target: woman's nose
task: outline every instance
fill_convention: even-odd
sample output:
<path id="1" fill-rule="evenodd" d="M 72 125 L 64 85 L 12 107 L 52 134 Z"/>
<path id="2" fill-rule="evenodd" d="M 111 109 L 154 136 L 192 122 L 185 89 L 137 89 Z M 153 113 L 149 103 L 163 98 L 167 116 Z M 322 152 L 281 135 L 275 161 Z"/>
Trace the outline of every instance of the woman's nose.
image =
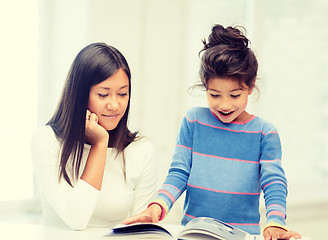
<path id="1" fill-rule="evenodd" d="M 117 110 L 117 109 L 119 105 L 118 100 L 114 97 L 115 98 L 111 98 L 109 102 L 107 104 L 107 109 L 110 110 Z"/>

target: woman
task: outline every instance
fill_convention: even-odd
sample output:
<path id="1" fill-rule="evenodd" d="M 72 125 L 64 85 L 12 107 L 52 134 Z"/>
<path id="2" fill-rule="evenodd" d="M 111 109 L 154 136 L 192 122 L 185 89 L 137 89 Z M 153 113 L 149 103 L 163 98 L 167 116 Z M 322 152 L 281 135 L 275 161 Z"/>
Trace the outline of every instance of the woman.
<path id="1" fill-rule="evenodd" d="M 71 67 L 56 111 L 48 123 L 37 130 L 32 139 L 32 155 L 35 172 L 42 193 L 44 222 L 51 224 L 65 224 L 73 229 L 80 230 L 84 229 L 88 226 L 107 227 L 113 226 L 120 222 L 128 216 L 141 212 L 154 195 L 156 188 L 156 173 L 152 146 L 147 139 L 129 131 L 127 124 L 129 112 L 131 89 L 131 73 L 125 57 L 115 48 L 102 43 L 94 43 L 87 46 L 78 53 Z"/>

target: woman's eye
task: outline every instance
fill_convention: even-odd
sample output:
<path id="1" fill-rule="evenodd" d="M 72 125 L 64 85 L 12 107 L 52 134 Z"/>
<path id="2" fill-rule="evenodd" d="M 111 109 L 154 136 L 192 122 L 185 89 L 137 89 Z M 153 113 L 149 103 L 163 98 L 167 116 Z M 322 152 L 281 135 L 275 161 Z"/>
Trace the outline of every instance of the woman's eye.
<path id="1" fill-rule="evenodd" d="M 129 94 L 127 93 L 120 93 L 117 95 L 122 96 L 127 96 Z"/>
<path id="2" fill-rule="evenodd" d="M 217 98 L 221 95 L 215 94 L 210 94 L 210 96 L 214 98 Z"/>
<path id="3" fill-rule="evenodd" d="M 104 98 L 108 96 L 108 94 L 98 94 L 99 97 Z"/>
<path id="4" fill-rule="evenodd" d="M 235 95 L 231 95 L 231 97 L 236 98 L 237 98 L 241 95 L 239 94 Z"/>

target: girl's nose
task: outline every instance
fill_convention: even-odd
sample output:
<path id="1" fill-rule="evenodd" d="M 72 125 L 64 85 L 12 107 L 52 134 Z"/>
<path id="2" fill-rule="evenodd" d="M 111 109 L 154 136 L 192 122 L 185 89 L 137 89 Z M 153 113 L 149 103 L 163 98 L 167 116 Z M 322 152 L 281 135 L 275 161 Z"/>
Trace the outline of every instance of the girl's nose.
<path id="1" fill-rule="evenodd" d="M 229 101 L 224 100 L 219 103 L 219 108 L 223 111 L 229 111 L 231 109 L 231 105 Z"/>

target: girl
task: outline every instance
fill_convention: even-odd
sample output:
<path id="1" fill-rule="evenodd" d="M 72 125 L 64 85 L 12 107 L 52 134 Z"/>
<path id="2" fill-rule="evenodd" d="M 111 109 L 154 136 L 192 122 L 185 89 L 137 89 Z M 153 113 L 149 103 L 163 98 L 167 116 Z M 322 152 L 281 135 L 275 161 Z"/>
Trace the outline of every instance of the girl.
<path id="1" fill-rule="evenodd" d="M 102 43 L 95 43 L 87 46 L 79 52 L 74 61 L 69 72 L 58 107 L 53 116 L 48 123 L 37 130 L 32 140 L 32 155 L 36 177 L 41 188 L 43 204 L 44 223 L 59 224 L 64 223 L 72 229 L 81 230 L 88 226 L 107 227 L 114 226 L 130 215 L 140 213 L 154 196 L 156 188 L 156 173 L 152 145 L 145 138 L 141 138 L 137 133 L 130 132 L 127 126 L 129 112 L 131 88 L 131 73 L 125 57 L 115 48 Z"/>
<path id="2" fill-rule="evenodd" d="M 209 108 L 194 108 L 188 111 L 182 123 L 177 139 L 176 148 L 168 175 L 156 198 L 143 213 L 128 219 L 123 223 L 145 222 L 149 221 L 156 222 L 163 219 L 179 196 L 186 190 L 186 196 L 184 206 L 184 213 L 181 224 L 184 225 L 193 218 L 204 216 L 218 219 L 235 226 L 252 234 L 260 235 L 259 197 L 263 190 L 267 213 L 267 223 L 263 234 L 266 239 L 288 238 L 292 237 L 299 238 L 299 234 L 287 231 L 285 224 L 286 212 L 287 183 L 281 164 L 281 147 L 278 133 L 275 127 L 270 123 L 245 111 L 248 99 L 254 90 L 258 66 L 257 60 L 253 52 L 248 46 L 249 41 L 239 28 L 214 25 L 208 39 L 203 41 L 203 45 L 200 72 L 201 86 L 205 89 Z"/>

